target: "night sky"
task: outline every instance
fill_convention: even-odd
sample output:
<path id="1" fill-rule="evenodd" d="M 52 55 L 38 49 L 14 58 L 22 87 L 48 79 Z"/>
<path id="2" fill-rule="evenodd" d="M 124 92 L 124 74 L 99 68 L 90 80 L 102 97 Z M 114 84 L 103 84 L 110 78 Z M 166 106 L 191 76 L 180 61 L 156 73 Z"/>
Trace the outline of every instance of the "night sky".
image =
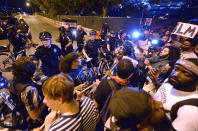
<path id="1" fill-rule="evenodd" d="M 26 0 L 0 0 L 0 6 L 5 6 L 6 5 L 6 1 L 7 1 L 8 8 L 9 7 L 15 7 L 20 8 L 18 7 L 22 8 L 25 7 L 25 2 Z"/>

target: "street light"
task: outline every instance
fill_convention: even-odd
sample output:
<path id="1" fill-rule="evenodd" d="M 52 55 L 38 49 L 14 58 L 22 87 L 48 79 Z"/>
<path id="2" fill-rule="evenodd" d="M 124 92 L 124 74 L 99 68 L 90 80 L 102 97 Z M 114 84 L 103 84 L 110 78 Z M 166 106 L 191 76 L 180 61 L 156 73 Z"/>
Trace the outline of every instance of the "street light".
<path id="1" fill-rule="evenodd" d="M 30 7 L 30 3 L 28 2 L 26 2 L 26 6 L 29 7 Z"/>

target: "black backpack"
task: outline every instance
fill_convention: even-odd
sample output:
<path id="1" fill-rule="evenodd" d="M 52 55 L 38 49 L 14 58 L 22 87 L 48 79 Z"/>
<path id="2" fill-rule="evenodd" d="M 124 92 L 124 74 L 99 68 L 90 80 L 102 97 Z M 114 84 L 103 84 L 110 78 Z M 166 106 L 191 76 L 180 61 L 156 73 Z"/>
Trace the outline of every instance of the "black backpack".
<path id="1" fill-rule="evenodd" d="M 22 101 L 21 98 L 22 92 L 29 86 L 36 87 L 40 96 L 41 92 L 41 87 L 32 82 L 28 83 L 22 83 L 18 84 L 12 83 L 11 84 L 10 88 L 7 88 L 6 91 L 7 93 L 4 92 L 4 101 L 3 105 L 7 107 L 4 107 L 4 110 L 6 110 L 6 109 L 11 111 L 12 117 L 11 123 L 7 124 L 2 121 L 0 121 L 0 125 L 5 128 L 14 129 L 32 129 L 34 128 L 30 126 L 36 125 L 40 125 L 40 122 L 38 121 L 31 120 L 25 106 Z M 27 94 L 27 98 L 28 97 L 32 94 Z M 44 118 L 46 115 L 45 113 Z"/>
<path id="2" fill-rule="evenodd" d="M 26 88 L 30 84 L 17 84 L 11 83 L 11 84 L 10 88 L 5 88 L 4 91 L 1 92 L 1 97 L 3 101 L 3 104 L 1 104 L 2 108 L 2 110 L 10 110 L 6 113 L 10 113 L 9 114 L 12 115 L 7 118 L 12 117 L 8 125 L 4 120 L 0 121 L 0 125 L 5 128 L 16 129 L 25 129 L 27 126 L 27 120 L 24 118 L 27 118 L 28 114 L 28 112 L 26 110 L 25 106 L 24 106 L 20 96 L 21 96 L 21 94 Z M 7 114 L 4 114 L 6 118 L 6 116 Z M 1 116 L 3 113 L 2 111 Z M 17 90 L 15 88 L 16 86 Z"/>
<path id="3" fill-rule="evenodd" d="M 110 116 L 109 104 L 111 99 L 111 98 L 115 92 L 116 91 L 117 91 L 116 85 L 115 87 L 113 80 L 112 82 L 111 78 L 109 81 L 108 79 L 108 83 L 112 90 L 111 95 L 110 93 L 106 100 L 103 107 L 100 112 L 100 116 L 103 124 L 104 126 L 106 122 Z"/>

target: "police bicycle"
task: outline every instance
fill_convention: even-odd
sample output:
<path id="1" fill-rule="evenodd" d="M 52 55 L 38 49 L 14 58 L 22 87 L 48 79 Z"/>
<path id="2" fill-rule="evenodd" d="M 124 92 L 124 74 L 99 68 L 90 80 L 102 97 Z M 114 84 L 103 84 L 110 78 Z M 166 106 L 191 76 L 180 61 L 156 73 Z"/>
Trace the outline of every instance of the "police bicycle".
<path id="1" fill-rule="evenodd" d="M 17 56 L 15 59 L 15 55 L 11 49 L 10 44 L 7 45 L 1 46 L 0 47 L 0 70 L 5 71 L 10 71 L 10 68 L 12 64 L 15 60 L 19 58 L 23 55 L 25 54 L 26 56 L 26 50 L 32 48 L 30 47 L 34 47 L 34 48 L 38 45 L 36 44 L 31 44 L 27 46 L 22 47 L 20 51 L 16 53 L 18 54 L 16 54 Z M 27 56 L 34 56 L 30 54 L 30 55 Z"/>
<path id="2" fill-rule="evenodd" d="M 105 76 L 107 70 L 109 70 L 112 64 L 104 57 L 102 57 L 102 59 L 101 57 L 97 63 L 97 67 L 95 68 L 93 64 L 91 62 L 92 58 L 87 60 L 85 58 L 84 60 L 87 65 L 90 65 L 90 68 L 86 67 L 90 70 L 91 70 L 91 71 L 94 75 L 94 79 L 97 80 L 95 79 L 100 79 L 104 76 Z"/>

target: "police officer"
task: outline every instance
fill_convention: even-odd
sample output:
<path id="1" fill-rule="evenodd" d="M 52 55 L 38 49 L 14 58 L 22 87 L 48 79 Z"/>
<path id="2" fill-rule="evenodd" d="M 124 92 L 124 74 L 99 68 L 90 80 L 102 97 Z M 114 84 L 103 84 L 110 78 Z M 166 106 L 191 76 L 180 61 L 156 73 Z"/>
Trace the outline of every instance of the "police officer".
<path id="1" fill-rule="evenodd" d="M 77 27 L 76 38 L 78 50 L 79 52 L 83 52 L 82 51 L 84 44 L 84 36 L 88 34 L 83 30 L 83 29 L 81 25 L 78 25 Z"/>
<path id="2" fill-rule="evenodd" d="M 59 41 L 61 45 L 61 49 L 64 56 L 65 55 L 71 52 L 73 52 L 72 40 L 70 38 L 66 33 L 66 29 L 62 26 L 60 27 L 59 28 L 59 34 L 60 32 L 59 37 L 57 40 L 58 43 Z"/>
<path id="3" fill-rule="evenodd" d="M 105 40 L 106 35 L 109 33 L 110 29 L 110 28 L 107 22 L 103 22 L 105 23 L 102 25 L 101 31 L 100 35 L 101 33 L 101 39 Z"/>
<path id="4" fill-rule="evenodd" d="M 65 33 L 72 41 L 73 39 L 72 31 L 69 24 L 66 24 L 65 27 Z"/>
<path id="5" fill-rule="evenodd" d="M 5 20 L 1 23 L 0 28 L 0 38 L 3 39 L 7 38 L 7 28 L 8 24 L 7 26 L 7 20 Z"/>
<path id="6" fill-rule="evenodd" d="M 98 58 L 99 52 L 99 43 L 97 39 L 96 41 L 96 31 L 94 30 L 93 29 L 90 33 L 90 40 L 87 41 L 82 51 L 88 62 L 89 60 L 93 66 L 96 67 L 97 67 Z M 89 64 L 88 67 L 90 66 Z"/>
<path id="7" fill-rule="evenodd" d="M 7 28 L 8 32 L 7 36 L 10 44 L 13 46 L 13 52 L 16 59 L 18 54 L 18 53 L 25 48 L 26 42 L 26 37 L 23 35 L 19 33 L 17 33 L 17 27 L 14 25 L 12 25 Z M 22 55 L 25 56 L 26 54 L 25 50 Z"/>
<path id="8" fill-rule="evenodd" d="M 113 52 L 115 50 L 116 46 L 116 36 L 114 31 L 111 31 L 109 36 L 108 36 L 106 40 L 107 46 L 107 51 L 109 52 Z"/>
<path id="9" fill-rule="evenodd" d="M 29 26 L 28 25 L 25 21 L 24 19 L 20 19 L 19 22 L 18 28 L 17 32 L 24 33 L 28 40 L 30 40 L 31 43 L 34 43 L 32 39 L 31 31 Z"/>
<path id="10" fill-rule="evenodd" d="M 51 39 L 52 37 L 50 33 L 46 31 L 39 33 L 39 39 L 41 40 L 42 44 L 42 45 L 37 48 L 33 58 L 35 64 L 36 62 L 37 64 L 38 60 L 41 60 L 42 64 L 42 68 L 41 66 L 42 71 L 44 74 L 45 75 L 49 77 L 51 76 L 59 73 L 58 66 L 59 62 L 59 58 L 62 56 L 61 51 L 59 47 L 51 43 Z"/>

